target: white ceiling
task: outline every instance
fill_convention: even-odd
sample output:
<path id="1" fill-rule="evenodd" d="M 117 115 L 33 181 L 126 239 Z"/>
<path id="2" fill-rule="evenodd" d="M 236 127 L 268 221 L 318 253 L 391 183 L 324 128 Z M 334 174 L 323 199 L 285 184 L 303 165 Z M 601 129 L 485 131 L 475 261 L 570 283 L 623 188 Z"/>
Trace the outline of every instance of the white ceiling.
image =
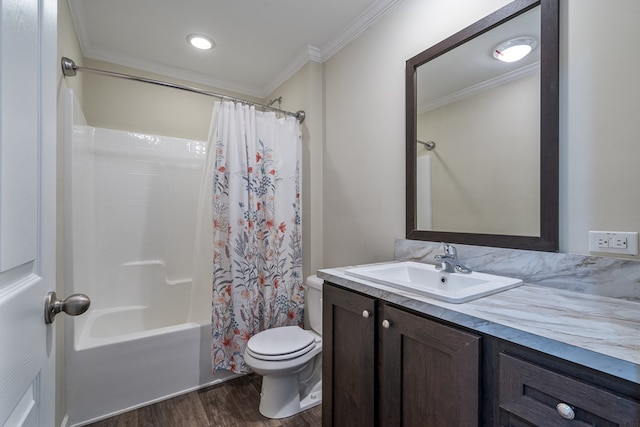
<path id="1" fill-rule="evenodd" d="M 144 0 L 68 0 L 82 50 L 83 56 L 204 84 L 254 97 L 264 98 L 290 77 L 309 60 L 321 62 L 327 59 L 379 18 L 394 8 L 402 0 Z M 213 39 L 217 45 L 212 51 L 198 51 L 187 44 L 186 37 L 192 33 L 202 33 Z"/>

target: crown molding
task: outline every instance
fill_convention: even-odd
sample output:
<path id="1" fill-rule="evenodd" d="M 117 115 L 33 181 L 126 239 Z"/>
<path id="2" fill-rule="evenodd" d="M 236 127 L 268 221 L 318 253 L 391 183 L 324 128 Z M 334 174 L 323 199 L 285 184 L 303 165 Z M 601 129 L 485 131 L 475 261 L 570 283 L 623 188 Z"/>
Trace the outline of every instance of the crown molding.
<path id="1" fill-rule="evenodd" d="M 300 49 L 293 59 L 286 67 L 282 69 L 270 83 L 263 90 L 264 95 L 261 97 L 265 98 L 293 76 L 305 65 L 309 62 L 322 62 L 322 57 L 319 49 L 310 45 L 308 45 L 301 49 Z"/>
<path id="2" fill-rule="evenodd" d="M 353 21 L 341 32 L 335 36 L 322 46 L 320 50 L 322 60 L 319 62 L 323 62 L 327 60 L 356 38 L 369 27 L 375 23 L 385 15 L 393 10 L 403 0 L 378 0 Z"/>
<path id="3" fill-rule="evenodd" d="M 321 63 L 327 60 L 385 15 L 393 10 L 402 0 L 378 0 L 355 19 L 342 31 L 326 43 L 320 48 L 309 45 L 300 50 L 287 66 L 285 66 L 269 84 L 264 89 L 264 97 L 269 95 L 301 69 L 307 62 L 312 61 Z"/>
<path id="4" fill-rule="evenodd" d="M 540 67 L 539 61 L 520 68 L 485 81 L 435 99 L 429 102 L 419 105 L 417 109 L 418 114 L 422 114 L 445 105 L 458 101 L 467 97 L 472 96 L 527 77 L 532 75 L 539 71 Z"/>
<path id="5" fill-rule="evenodd" d="M 69 6 L 83 56 L 91 59 L 104 61 L 144 71 L 193 82 L 244 95 L 263 99 L 270 94 L 299 71 L 307 62 L 312 61 L 321 63 L 327 60 L 386 14 L 393 10 L 402 0 L 378 0 L 349 24 L 346 28 L 326 43 L 320 48 L 309 45 L 303 47 L 281 71 L 264 87 L 244 85 L 232 81 L 214 78 L 207 74 L 189 71 L 181 68 L 142 59 L 110 50 L 102 49 L 90 45 L 87 29 L 80 18 L 83 14 L 83 0 L 68 0 Z"/>
<path id="6" fill-rule="evenodd" d="M 213 88 L 245 95 L 256 98 L 263 98 L 263 92 L 260 88 L 253 86 L 243 85 L 233 81 L 215 78 L 207 74 L 186 70 L 178 67 L 170 66 L 152 61 L 145 60 L 140 58 L 122 54 L 118 52 L 96 48 L 91 48 L 86 51 L 83 51 L 83 55 L 88 58 L 112 63 L 132 68 L 165 76 L 205 85 Z"/>

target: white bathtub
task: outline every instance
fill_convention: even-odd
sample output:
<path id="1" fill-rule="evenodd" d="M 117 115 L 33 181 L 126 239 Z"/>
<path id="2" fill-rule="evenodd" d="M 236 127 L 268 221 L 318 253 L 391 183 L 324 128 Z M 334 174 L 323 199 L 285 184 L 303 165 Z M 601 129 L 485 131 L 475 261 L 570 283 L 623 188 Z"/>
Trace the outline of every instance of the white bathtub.
<path id="1" fill-rule="evenodd" d="M 172 282 L 162 279 L 165 266 L 159 261 L 145 261 L 121 266 L 126 271 L 134 270 L 136 274 L 120 274 L 121 278 L 131 276 L 139 278 L 147 296 L 147 305 L 124 306 L 108 308 L 92 308 L 85 315 L 67 319 L 69 327 L 67 337 L 73 338 L 67 347 L 67 404 L 70 426 L 79 426 L 209 385 L 232 378 L 236 375 L 225 371 L 212 376 L 211 351 L 211 331 L 209 321 L 188 322 L 192 282 L 184 280 Z"/>
<path id="2" fill-rule="evenodd" d="M 82 116 L 74 106 L 72 93 L 65 93 L 65 115 L 70 118 L 65 124 L 65 169 L 64 256 L 65 294 L 84 293 L 91 298 L 91 308 L 84 315 L 76 317 L 65 316 L 65 339 L 66 401 L 69 426 L 82 425 L 233 377 L 231 373 L 212 375 L 210 326 L 211 304 L 211 281 L 198 272 L 210 270 L 211 259 L 204 255 L 196 256 L 196 236 L 208 235 L 197 231 L 198 198 L 206 145 L 202 142 L 89 127 L 83 124 Z"/>
<path id="3" fill-rule="evenodd" d="M 185 323 L 169 325 L 146 307 L 124 307 L 111 310 L 97 310 L 90 313 L 80 335 L 77 348 L 68 355 L 68 367 L 74 370 L 67 384 L 67 394 L 70 425 L 82 425 L 230 378 L 232 373 L 219 374 L 214 378 L 211 372 L 211 336 L 209 324 Z"/>

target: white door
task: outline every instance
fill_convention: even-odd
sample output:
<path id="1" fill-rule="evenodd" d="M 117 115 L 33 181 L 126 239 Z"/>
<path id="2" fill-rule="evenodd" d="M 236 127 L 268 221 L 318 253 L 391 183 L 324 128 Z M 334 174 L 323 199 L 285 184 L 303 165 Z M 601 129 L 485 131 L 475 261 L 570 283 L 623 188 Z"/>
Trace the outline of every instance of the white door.
<path id="1" fill-rule="evenodd" d="M 54 426 L 55 398 L 55 342 L 54 325 L 46 325 L 44 319 L 44 302 L 48 291 L 55 290 L 56 164 L 56 77 L 57 69 L 56 48 L 57 0 L 0 0 L 2 7 L 0 21 L 0 426 L 8 427 L 25 426 Z"/>

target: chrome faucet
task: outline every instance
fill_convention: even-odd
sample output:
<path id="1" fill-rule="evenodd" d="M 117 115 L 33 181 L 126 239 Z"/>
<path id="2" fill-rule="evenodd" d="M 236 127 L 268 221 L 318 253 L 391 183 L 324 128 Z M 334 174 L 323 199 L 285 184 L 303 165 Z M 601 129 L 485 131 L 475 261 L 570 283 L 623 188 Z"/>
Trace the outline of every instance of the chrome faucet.
<path id="1" fill-rule="evenodd" d="M 457 249 L 453 246 L 449 244 L 443 243 L 445 253 L 442 255 L 436 255 L 435 260 L 441 264 L 436 266 L 436 268 L 445 272 L 456 272 L 465 274 L 469 274 L 473 271 L 459 262 L 457 255 Z"/>

